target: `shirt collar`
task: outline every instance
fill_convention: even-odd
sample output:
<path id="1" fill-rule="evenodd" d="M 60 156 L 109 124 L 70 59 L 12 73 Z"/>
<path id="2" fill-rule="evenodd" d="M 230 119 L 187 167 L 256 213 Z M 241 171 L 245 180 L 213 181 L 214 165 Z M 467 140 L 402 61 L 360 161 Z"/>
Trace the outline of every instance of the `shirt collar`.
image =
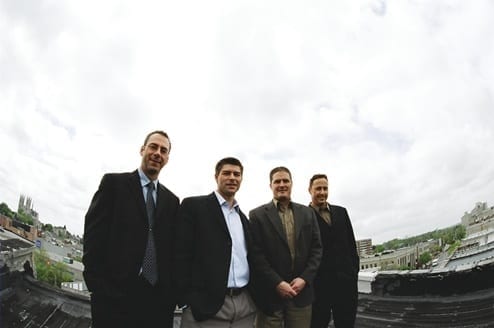
<path id="1" fill-rule="evenodd" d="M 324 209 L 329 211 L 329 203 L 326 202 L 326 204 L 320 207 L 321 206 L 314 205 L 312 202 L 308 205 L 311 207 L 316 209 L 317 210 Z"/>
<path id="2" fill-rule="evenodd" d="M 147 186 L 148 183 L 151 182 L 151 181 L 145 174 L 139 166 L 138 171 L 138 172 L 140 179 L 141 187 L 143 187 Z M 152 181 L 154 185 L 155 186 L 155 190 L 157 190 L 158 180 L 153 180 L 155 181 Z"/>
<path id="3" fill-rule="evenodd" d="M 273 203 L 278 210 L 281 210 L 280 204 L 278 200 L 273 198 Z M 288 204 L 288 207 L 286 208 L 291 208 L 292 201 L 291 203 L 291 200 Z"/>
<path id="4" fill-rule="evenodd" d="M 228 202 L 216 191 L 214 191 L 214 195 L 215 194 L 220 205 L 221 206 L 225 206 L 223 205 L 229 206 Z M 239 210 L 239 206 L 236 200 L 234 198 L 233 204 L 233 208 L 238 212 Z"/>

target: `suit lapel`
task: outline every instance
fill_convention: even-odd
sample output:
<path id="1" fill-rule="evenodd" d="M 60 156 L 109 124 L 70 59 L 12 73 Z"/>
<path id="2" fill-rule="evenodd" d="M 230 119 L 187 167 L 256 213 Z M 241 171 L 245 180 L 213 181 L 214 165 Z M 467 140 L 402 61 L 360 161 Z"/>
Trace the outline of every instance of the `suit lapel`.
<path id="1" fill-rule="evenodd" d="M 134 197 L 132 197 L 137 203 L 137 207 L 138 207 L 141 214 L 141 219 L 142 219 L 146 222 L 146 226 L 148 223 L 146 207 L 142 190 L 142 187 L 140 181 L 139 175 L 137 170 L 135 170 L 135 171 L 129 174 L 129 188 Z"/>
<path id="2" fill-rule="evenodd" d="M 292 207 L 294 223 L 295 235 L 295 240 L 298 240 L 299 236 L 302 229 L 304 219 L 303 214 L 301 207 L 296 204 L 292 203 Z"/>
<path id="3" fill-rule="evenodd" d="M 207 213 L 212 213 L 212 217 L 211 219 L 215 222 L 220 225 L 227 235 L 230 236 L 221 207 L 216 196 L 214 192 L 210 194 L 207 200 L 207 205 L 210 209 L 212 211 L 207 211 Z"/>
<path id="4" fill-rule="evenodd" d="M 285 229 L 284 228 L 280 217 L 277 209 L 272 202 L 264 206 L 267 213 L 266 213 L 269 220 L 274 227 L 277 232 L 284 242 L 288 245 Z"/>

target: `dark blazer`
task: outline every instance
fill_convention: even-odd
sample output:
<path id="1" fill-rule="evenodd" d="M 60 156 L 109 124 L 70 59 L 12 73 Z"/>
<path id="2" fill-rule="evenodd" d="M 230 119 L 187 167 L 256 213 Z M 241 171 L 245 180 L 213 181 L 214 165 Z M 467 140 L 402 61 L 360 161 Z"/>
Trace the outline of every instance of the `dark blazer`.
<path id="1" fill-rule="evenodd" d="M 306 286 L 293 300 L 295 304 L 300 307 L 307 306 L 313 302 L 313 283 L 322 255 L 322 248 L 318 226 L 314 212 L 309 208 L 301 204 L 291 203 L 294 219 L 294 224 L 296 239 L 296 253 L 292 269 L 292 261 L 284 228 L 276 207 L 272 201 L 253 210 L 249 214 L 253 243 L 252 263 L 255 273 L 256 295 L 260 307 L 265 313 L 270 314 L 274 311 L 283 308 L 284 301 L 276 291 L 276 286 L 283 281 L 289 282 L 298 276 L 306 281 Z"/>
<path id="2" fill-rule="evenodd" d="M 175 256 L 176 281 L 179 292 L 179 305 L 188 304 L 196 321 L 200 321 L 208 319 L 217 313 L 224 302 L 228 280 L 229 269 L 231 260 L 231 252 L 232 242 L 221 207 L 214 192 L 208 195 L 186 198 L 182 201 L 179 211 L 177 224 Z M 239 211 L 249 254 L 250 236 L 247 217 Z"/>
<path id="3" fill-rule="evenodd" d="M 83 274 L 89 291 L 117 298 L 125 298 L 135 285 L 141 268 L 147 242 L 148 226 L 147 213 L 138 171 L 128 173 L 116 173 L 103 175 L 99 188 L 94 195 L 92 201 L 85 217 L 83 262 L 84 266 Z M 159 282 L 156 287 L 163 291 L 163 297 L 173 299 L 172 270 L 173 238 L 174 224 L 179 204 L 178 198 L 160 183 L 157 190 L 157 196 L 154 233 L 158 265 Z"/>
<path id="4" fill-rule="evenodd" d="M 317 210 L 313 209 L 316 215 L 320 229 L 323 248 L 323 255 L 316 279 L 316 292 L 328 293 L 328 287 L 334 296 L 338 298 L 337 291 L 341 289 L 345 293 L 350 294 L 352 290 L 356 290 L 359 267 L 359 259 L 353 229 L 346 209 L 340 206 L 330 205 L 331 225 L 328 225 L 320 215 Z"/>

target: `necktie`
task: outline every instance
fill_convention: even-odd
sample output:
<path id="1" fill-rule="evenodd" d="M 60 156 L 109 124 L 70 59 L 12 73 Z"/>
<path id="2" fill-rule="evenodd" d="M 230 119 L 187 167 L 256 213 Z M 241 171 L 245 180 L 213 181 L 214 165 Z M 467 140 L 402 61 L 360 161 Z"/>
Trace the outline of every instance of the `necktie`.
<path id="1" fill-rule="evenodd" d="M 144 258 L 142 266 L 142 275 L 151 285 L 155 285 L 158 279 L 157 265 L 156 258 L 156 251 L 153 232 L 154 222 L 154 217 L 155 205 L 153 196 L 153 192 L 155 187 L 154 183 L 150 182 L 147 186 L 146 209 L 147 209 L 148 221 L 149 228 L 148 231 L 148 237 L 146 249 Z"/>

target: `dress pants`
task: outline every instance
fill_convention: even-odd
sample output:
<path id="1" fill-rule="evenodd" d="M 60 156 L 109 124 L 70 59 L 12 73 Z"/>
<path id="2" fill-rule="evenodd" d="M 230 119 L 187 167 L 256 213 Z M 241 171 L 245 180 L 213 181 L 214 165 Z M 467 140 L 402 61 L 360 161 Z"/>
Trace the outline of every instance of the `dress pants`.
<path id="1" fill-rule="evenodd" d="M 92 292 L 91 300 L 92 327 L 96 328 L 121 327 L 125 328 L 136 327 L 150 327 L 173 328 L 173 319 L 175 304 L 172 297 L 167 297 L 158 291 L 159 289 L 150 285 L 147 281 L 139 277 L 134 287 L 130 287 L 128 293 L 124 296 L 117 297 L 97 292 Z"/>
<path id="2" fill-rule="evenodd" d="M 327 328 L 333 316 L 333 319 L 335 328 L 353 328 L 355 323 L 358 301 L 358 293 L 356 283 L 341 281 L 339 284 L 315 285 L 315 300 L 312 306 L 312 319 L 310 327 L 313 328 Z"/>
<path id="3" fill-rule="evenodd" d="M 185 309 L 182 315 L 181 322 L 181 328 L 217 328 L 215 327 L 224 328 L 253 328 L 256 311 L 255 305 L 247 290 L 243 290 L 239 295 L 234 296 L 226 295 L 225 298 L 224 303 L 218 312 L 212 317 L 203 321 L 196 321 L 193 316 L 190 308 Z"/>
<path id="4" fill-rule="evenodd" d="M 310 326 L 311 318 L 311 305 L 303 307 L 298 307 L 294 305 L 292 301 L 287 301 L 283 309 L 276 311 L 271 315 L 267 315 L 259 310 L 256 320 L 256 328 L 306 328 Z"/>

